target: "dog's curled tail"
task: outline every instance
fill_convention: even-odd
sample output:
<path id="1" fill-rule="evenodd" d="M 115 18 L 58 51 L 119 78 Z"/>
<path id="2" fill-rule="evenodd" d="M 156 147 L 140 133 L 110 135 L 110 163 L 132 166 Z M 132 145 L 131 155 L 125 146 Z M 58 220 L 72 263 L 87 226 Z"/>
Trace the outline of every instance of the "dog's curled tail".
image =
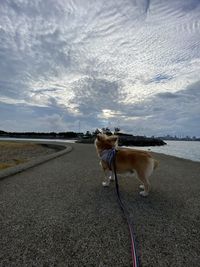
<path id="1" fill-rule="evenodd" d="M 158 161 L 154 159 L 154 170 L 158 167 L 159 163 Z"/>

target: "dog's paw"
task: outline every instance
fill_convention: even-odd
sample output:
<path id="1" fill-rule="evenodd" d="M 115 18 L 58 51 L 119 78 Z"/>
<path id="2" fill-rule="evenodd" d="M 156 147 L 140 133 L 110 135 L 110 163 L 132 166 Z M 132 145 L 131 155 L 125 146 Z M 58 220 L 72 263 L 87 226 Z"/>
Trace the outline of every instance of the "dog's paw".
<path id="1" fill-rule="evenodd" d="M 115 177 L 111 175 L 110 177 L 109 175 L 109 180 L 111 181 L 115 181 Z"/>
<path id="2" fill-rule="evenodd" d="M 140 195 L 144 197 L 148 196 L 149 193 L 145 191 L 141 191 L 140 194 Z"/>
<path id="3" fill-rule="evenodd" d="M 144 190 L 144 185 L 140 185 L 139 188 Z"/>
<path id="4" fill-rule="evenodd" d="M 104 187 L 108 187 L 109 186 L 109 182 L 102 182 L 102 186 Z"/>

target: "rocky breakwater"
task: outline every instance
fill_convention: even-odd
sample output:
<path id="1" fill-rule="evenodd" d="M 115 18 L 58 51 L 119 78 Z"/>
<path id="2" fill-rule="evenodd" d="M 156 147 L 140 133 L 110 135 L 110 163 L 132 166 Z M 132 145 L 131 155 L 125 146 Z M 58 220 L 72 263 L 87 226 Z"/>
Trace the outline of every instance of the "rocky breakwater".
<path id="1" fill-rule="evenodd" d="M 135 136 L 127 134 L 124 134 L 118 133 L 119 140 L 118 142 L 119 146 L 159 146 L 166 145 L 166 144 L 162 139 L 158 138 L 141 136 Z M 94 143 L 94 141 L 96 137 L 94 136 L 90 137 L 85 137 L 78 140 L 75 142 L 80 143 L 90 144 Z"/>
<path id="2" fill-rule="evenodd" d="M 137 136 L 130 135 L 124 134 L 119 134 L 119 146 L 162 146 L 167 144 L 162 140 L 163 139 L 153 137 Z"/>

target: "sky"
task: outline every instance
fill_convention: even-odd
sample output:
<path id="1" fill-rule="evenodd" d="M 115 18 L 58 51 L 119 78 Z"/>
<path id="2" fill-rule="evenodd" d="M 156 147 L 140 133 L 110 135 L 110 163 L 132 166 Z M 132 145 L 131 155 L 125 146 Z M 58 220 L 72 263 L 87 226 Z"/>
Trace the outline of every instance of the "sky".
<path id="1" fill-rule="evenodd" d="M 41 132 L 80 131 L 84 132 L 88 130 L 92 131 L 97 128 L 108 127 L 112 130 L 117 126 L 123 131 L 136 135 L 159 136 L 168 134 L 182 136 L 200 136 L 200 0 L 67 0 L 0 0 L 0 130 L 9 131 L 32 131 Z"/>

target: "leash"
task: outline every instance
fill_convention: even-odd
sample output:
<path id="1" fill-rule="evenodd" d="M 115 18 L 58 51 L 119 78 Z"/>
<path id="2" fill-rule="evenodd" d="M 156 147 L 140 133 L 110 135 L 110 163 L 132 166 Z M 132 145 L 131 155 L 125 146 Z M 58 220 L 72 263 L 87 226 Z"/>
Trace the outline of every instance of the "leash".
<path id="1" fill-rule="evenodd" d="M 133 267 L 139 267 L 141 266 L 140 263 L 136 248 L 136 240 L 134 231 L 133 227 L 133 223 L 132 223 L 126 208 L 125 207 L 121 199 L 120 193 L 119 191 L 119 187 L 117 175 L 116 170 L 116 150 L 113 151 L 115 151 L 113 154 L 113 165 L 115 180 L 116 187 L 116 191 L 118 199 L 118 200 L 120 207 L 122 210 L 127 221 L 127 222 L 129 229 L 131 240 L 131 251 Z"/>

